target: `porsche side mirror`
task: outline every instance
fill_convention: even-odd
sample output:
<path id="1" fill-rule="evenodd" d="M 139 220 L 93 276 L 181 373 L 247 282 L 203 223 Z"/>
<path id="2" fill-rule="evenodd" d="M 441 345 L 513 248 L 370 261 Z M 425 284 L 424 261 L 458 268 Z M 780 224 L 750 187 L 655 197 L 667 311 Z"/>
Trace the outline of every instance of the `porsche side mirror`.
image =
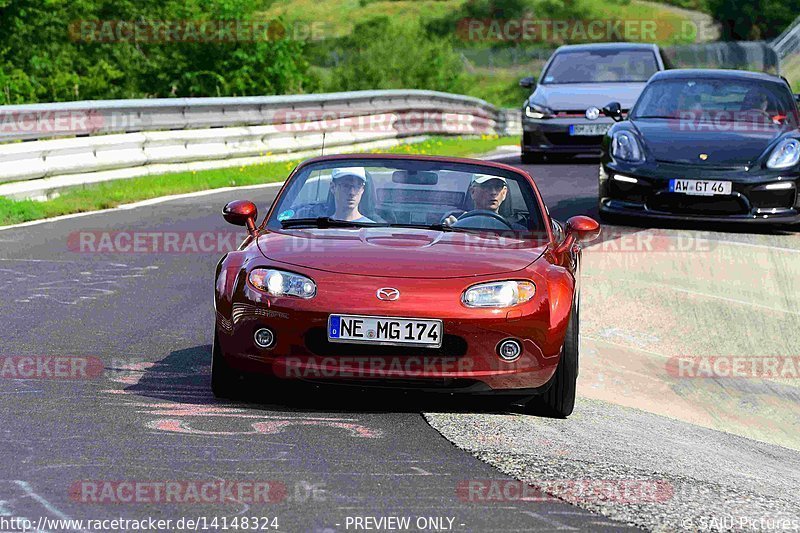
<path id="1" fill-rule="evenodd" d="M 255 234 L 256 230 L 255 221 L 257 217 L 257 208 L 254 203 L 244 200 L 236 200 L 225 205 L 222 212 L 225 220 L 231 224 L 239 226 L 245 226 L 251 235 Z"/>
<path id="2" fill-rule="evenodd" d="M 525 77 L 520 80 L 519 85 L 524 88 L 534 88 L 536 85 L 536 79 L 533 77 Z"/>
<path id="3" fill-rule="evenodd" d="M 565 233 L 565 237 L 553 252 L 558 255 L 566 252 L 576 243 L 587 243 L 599 237 L 601 230 L 600 224 L 592 218 L 581 215 L 577 215 L 568 219 L 564 227 Z"/>
<path id="4" fill-rule="evenodd" d="M 616 122 L 622 121 L 622 115 L 621 106 L 619 102 L 611 102 L 602 108 L 602 113 L 607 117 L 612 118 Z"/>

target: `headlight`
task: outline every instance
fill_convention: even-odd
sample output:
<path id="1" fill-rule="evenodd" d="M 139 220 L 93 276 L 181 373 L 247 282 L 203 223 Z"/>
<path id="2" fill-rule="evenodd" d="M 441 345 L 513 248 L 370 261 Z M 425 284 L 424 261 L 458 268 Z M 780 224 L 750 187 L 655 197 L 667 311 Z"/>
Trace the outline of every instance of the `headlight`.
<path id="1" fill-rule="evenodd" d="M 626 131 L 621 131 L 613 134 L 612 141 L 612 154 L 615 158 L 631 162 L 638 162 L 643 161 L 642 149 L 636 137 L 633 133 Z"/>
<path id="2" fill-rule="evenodd" d="M 479 284 L 469 288 L 462 294 L 462 302 L 469 307 L 490 307 L 499 308 L 508 307 L 524 303 L 532 299 L 535 293 L 535 286 L 532 282 L 526 281 L 504 281 Z"/>
<path id="3" fill-rule="evenodd" d="M 257 268 L 250 271 L 249 280 L 252 285 L 258 289 L 264 291 L 273 296 L 292 296 L 307 299 L 313 298 L 316 293 L 316 286 L 313 280 L 304 276 L 288 272 L 278 270 Z"/>
<path id="4" fill-rule="evenodd" d="M 767 162 L 767 167 L 771 169 L 785 169 L 796 165 L 800 159 L 800 142 L 796 139 L 786 139 L 778 144 L 772 152 Z"/>
<path id="5" fill-rule="evenodd" d="M 553 116 L 553 111 L 547 107 L 531 103 L 531 104 L 525 106 L 525 114 L 528 118 L 539 119 L 545 118 L 549 118 Z"/>

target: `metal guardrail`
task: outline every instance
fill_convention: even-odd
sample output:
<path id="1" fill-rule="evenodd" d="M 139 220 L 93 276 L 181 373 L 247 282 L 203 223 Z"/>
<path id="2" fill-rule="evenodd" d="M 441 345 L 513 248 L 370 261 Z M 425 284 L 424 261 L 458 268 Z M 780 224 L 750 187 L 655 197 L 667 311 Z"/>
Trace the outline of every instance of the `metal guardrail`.
<path id="1" fill-rule="evenodd" d="M 776 53 L 780 59 L 782 59 L 791 54 L 798 52 L 800 49 L 800 16 L 798 16 L 779 36 L 770 42 L 770 46 Z"/>
<path id="2" fill-rule="evenodd" d="M 17 182 L 0 185 L 0 196 L 44 198 L 65 187 L 186 168 L 182 165 L 205 162 L 203 168 L 215 168 L 285 158 L 287 154 L 306 154 L 322 148 L 338 149 L 370 147 L 425 135 L 517 134 L 521 131 L 520 110 L 501 110 L 477 98 L 430 91 L 371 91 L 312 95 L 258 97 L 99 101 L 0 107 L 0 151 L 0 182 Z"/>

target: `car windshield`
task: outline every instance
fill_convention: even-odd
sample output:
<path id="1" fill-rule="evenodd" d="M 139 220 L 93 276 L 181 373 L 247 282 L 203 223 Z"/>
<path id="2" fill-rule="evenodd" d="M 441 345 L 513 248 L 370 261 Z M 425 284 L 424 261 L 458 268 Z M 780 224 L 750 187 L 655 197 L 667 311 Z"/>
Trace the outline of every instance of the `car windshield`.
<path id="1" fill-rule="evenodd" d="M 594 51 L 565 51 L 557 53 L 546 70 L 542 79 L 542 84 L 593 83 L 614 82 L 645 82 L 659 70 L 654 52 L 647 50 L 598 50 Z"/>
<path id="2" fill-rule="evenodd" d="M 765 121 L 776 124 L 795 121 L 795 107 L 789 90 L 778 83 L 749 80 L 721 79 L 675 79 L 656 81 L 646 87 L 631 114 L 632 119 L 660 118 L 717 122 L 760 122 Z"/>
<path id="3" fill-rule="evenodd" d="M 368 226 L 415 227 L 437 229 L 444 231 L 487 232 L 514 232 L 524 237 L 541 238 L 545 231 L 539 206 L 532 187 L 525 177 L 515 172 L 472 164 L 392 159 L 350 159 L 321 162 L 305 166 L 293 176 L 272 211 L 267 226 L 274 230 L 290 227 L 310 227 L 323 228 L 349 226 L 359 227 Z"/>

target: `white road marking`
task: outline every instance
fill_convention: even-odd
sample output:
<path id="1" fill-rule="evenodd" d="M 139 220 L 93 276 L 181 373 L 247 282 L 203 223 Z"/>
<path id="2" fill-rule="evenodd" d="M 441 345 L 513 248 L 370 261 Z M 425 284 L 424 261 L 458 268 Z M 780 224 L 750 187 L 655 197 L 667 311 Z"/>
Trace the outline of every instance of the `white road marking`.
<path id="1" fill-rule="evenodd" d="M 577 531 L 578 529 L 559 522 L 555 520 L 547 518 L 538 513 L 526 510 L 520 510 L 521 513 L 526 514 L 546 523 L 551 526 L 555 526 L 557 530 L 568 530 Z"/>
<path id="2" fill-rule="evenodd" d="M 25 491 L 27 495 L 39 503 L 47 510 L 62 520 L 73 520 L 69 516 L 63 513 L 56 508 L 45 499 L 34 491 L 27 482 L 20 480 L 15 480 L 16 484 Z"/>
<path id="3" fill-rule="evenodd" d="M 274 188 L 283 186 L 284 181 L 264 184 L 243 186 L 239 187 L 227 187 L 161 197 L 150 199 L 128 204 L 124 204 L 113 208 L 65 215 L 0 227 L 0 231 L 54 222 L 122 210 L 127 210 L 154 205 L 166 202 L 188 198 L 200 197 L 220 193 L 250 189 Z"/>

